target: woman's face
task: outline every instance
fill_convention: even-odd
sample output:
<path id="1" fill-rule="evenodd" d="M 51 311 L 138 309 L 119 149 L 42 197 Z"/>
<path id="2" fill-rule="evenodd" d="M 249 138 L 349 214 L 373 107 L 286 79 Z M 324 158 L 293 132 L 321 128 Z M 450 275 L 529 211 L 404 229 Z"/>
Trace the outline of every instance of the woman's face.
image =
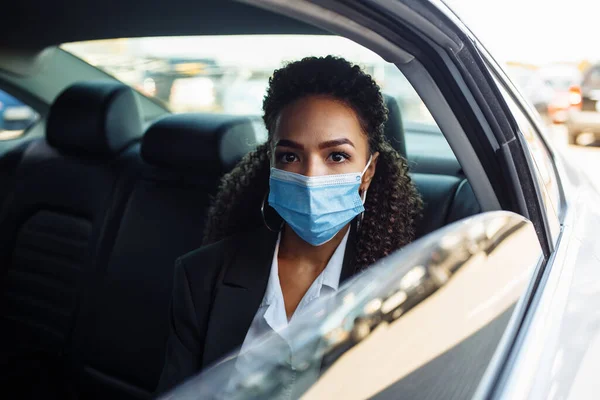
<path id="1" fill-rule="evenodd" d="M 273 136 L 273 151 L 272 164 L 275 168 L 308 176 L 316 176 L 357 172 L 362 172 L 366 165 L 371 155 L 369 151 L 368 138 L 362 130 L 359 120 L 354 110 L 340 101 L 324 96 L 307 96 L 293 103 L 284 108 L 278 118 Z M 367 189 L 375 172 L 378 154 L 375 153 L 368 169 L 364 174 L 360 190 L 363 191 Z"/>

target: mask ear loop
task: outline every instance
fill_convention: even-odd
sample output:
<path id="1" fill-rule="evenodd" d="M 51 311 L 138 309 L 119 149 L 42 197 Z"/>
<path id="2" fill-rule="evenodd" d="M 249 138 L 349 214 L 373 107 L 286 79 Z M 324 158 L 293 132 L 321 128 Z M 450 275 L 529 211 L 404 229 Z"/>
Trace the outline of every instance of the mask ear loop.
<path id="1" fill-rule="evenodd" d="M 369 167 L 372 161 L 372 154 L 371 154 L 369 159 L 366 165 L 361 174 L 361 178 Z"/>
<path id="2" fill-rule="evenodd" d="M 361 226 L 363 219 L 364 221 L 364 210 L 360 215 L 357 224 L 357 230 L 360 229 L 360 224 Z M 369 167 L 372 160 L 372 153 L 366 165 L 361 174 L 361 178 Z M 360 194 L 363 205 L 365 204 L 366 200 L 366 196 L 368 189 L 365 189 L 362 194 Z"/>
<path id="3" fill-rule="evenodd" d="M 268 192 L 267 192 L 264 197 L 262 202 L 260 210 L 261 210 L 261 213 L 263 220 L 264 225 L 271 231 L 277 233 L 281 231 L 283 227 L 283 220 L 278 230 L 275 230 L 271 228 L 267 222 L 264 211 L 267 198 Z"/>
<path id="4" fill-rule="evenodd" d="M 364 219 L 364 211 L 360 213 L 359 218 L 357 222 L 357 230 L 361 228 L 360 227 Z M 366 189 L 360 196 L 361 196 L 361 198 L 363 205 L 365 204 L 367 191 Z"/>

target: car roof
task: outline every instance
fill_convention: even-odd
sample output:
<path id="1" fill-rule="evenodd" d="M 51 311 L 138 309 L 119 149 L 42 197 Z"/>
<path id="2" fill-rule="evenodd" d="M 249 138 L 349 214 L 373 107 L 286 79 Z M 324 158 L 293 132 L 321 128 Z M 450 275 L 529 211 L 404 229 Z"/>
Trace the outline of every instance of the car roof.
<path id="1" fill-rule="evenodd" d="M 1 47 L 37 50 L 50 46 L 68 42 L 100 39 L 153 36 L 198 35 L 281 34 L 325 34 L 323 30 L 282 15 L 249 5 L 227 0 L 172 0 L 167 2 L 160 0 L 149 0 L 142 3 L 134 0 L 108 0 L 104 1 L 76 0 L 64 0 L 59 3 L 42 0 L 23 0 L 16 8 L 15 3 L 2 9 L 3 21 L 0 27 Z"/>

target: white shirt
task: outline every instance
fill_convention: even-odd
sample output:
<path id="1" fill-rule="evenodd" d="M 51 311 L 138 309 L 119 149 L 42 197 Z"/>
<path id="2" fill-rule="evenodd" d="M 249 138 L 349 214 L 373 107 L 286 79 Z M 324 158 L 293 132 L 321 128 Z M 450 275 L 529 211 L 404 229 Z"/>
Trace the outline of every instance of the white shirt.
<path id="1" fill-rule="evenodd" d="M 293 322 L 312 302 L 321 297 L 337 292 L 339 285 L 346 245 L 349 234 L 349 229 L 334 252 L 325 268 L 312 284 L 303 297 L 289 321 L 286 314 L 285 305 L 278 272 L 278 254 L 281 234 L 278 238 L 273 257 L 267 288 L 263 299 L 257 311 L 243 343 L 235 365 L 237 370 L 243 373 L 256 366 L 255 359 L 264 355 L 264 351 L 260 347 L 260 343 L 273 336 L 275 332 L 286 344 L 290 353 L 283 355 L 293 370 L 295 365 L 294 355 L 296 348 L 290 339 L 281 331 Z M 285 398 L 294 398 L 293 391 L 293 378 Z"/>

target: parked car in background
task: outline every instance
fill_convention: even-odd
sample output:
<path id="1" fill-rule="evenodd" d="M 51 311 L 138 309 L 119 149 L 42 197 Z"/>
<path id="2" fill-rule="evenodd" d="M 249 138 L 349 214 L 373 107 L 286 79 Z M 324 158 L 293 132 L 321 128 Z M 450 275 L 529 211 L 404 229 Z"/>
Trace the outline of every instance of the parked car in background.
<path id="1" fill-rule="evenodd" d="M 563 64 L 544 66 L 538 70 L 538 74 L 541 78 L 553 91 L 553 95 L 551 100 L 548 105 L 548 115 L 551 122 L 557 124 L 561 124 L 567 121 L 569 110 L 577 107 L 580 100 L 580 91 L 579 86 L 581 82 L 581 73 L 577 67 L 573 65 Z"/>
<path id="2" fill-rule="evenodd" d="M 4 91 L 0 90 L 0 133 L 4 131 L 20 131 L 24 130 L 32 124 L 38 117 L 36 112 L 31 108 Z"/>
<path id="3" fill-rule="evenodd" d="M 578 137 L 583 133 L 587 133 L 592 134 L 596 140 L 600 135 L 600 63 L 592 66 L 584 73 L 580 88 L 575 87 L 571 88 L 572 102 L 576 105 L 569 110 L 567 121 L 568 139 L 570 144 L 577 144 Z"/>

